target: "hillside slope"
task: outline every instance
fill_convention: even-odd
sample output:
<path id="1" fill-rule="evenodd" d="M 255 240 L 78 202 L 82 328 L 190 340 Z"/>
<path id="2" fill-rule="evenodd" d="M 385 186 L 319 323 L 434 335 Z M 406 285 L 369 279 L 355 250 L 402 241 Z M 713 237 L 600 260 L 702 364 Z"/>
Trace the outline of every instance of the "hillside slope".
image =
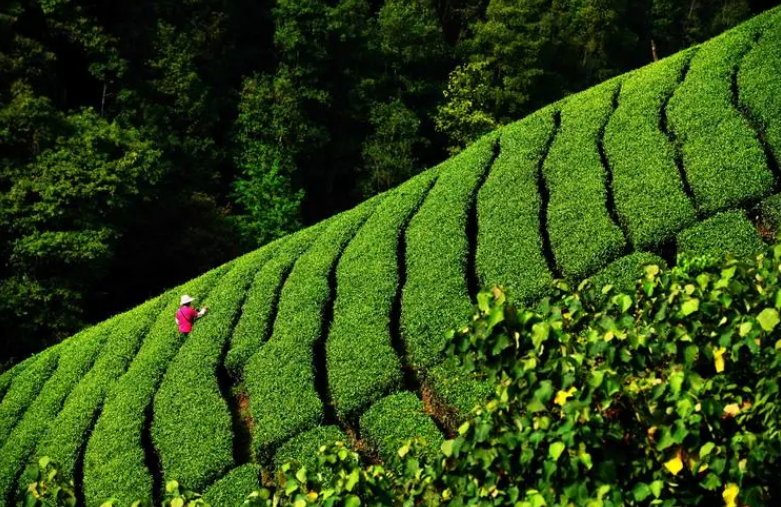
<path id="1" fill-rule="evenodd" d="M 359 439 L 383 456 L 409 436 L 424 435 L 433 443 L 481 394 L 481 384 L 454 376 L 439 364 L 447 330 L 464 325 L 479 289 L 502 285 L 517 302 L 532 301 L 544 295 L 554 277 L 576 282 L 588 276 L 615 283 L 645 261 L 674 263 L 677 253 L 751 253 L 761 245 L 778 203 L 781 133 L 781 10 L 774 9 L 707 43 L 567 98 L 480 140 L 459 155 L 362 205 L 222 266 L 135 309 L 88 329 L 0 376 L 0 506 L 11 505 L 27 479 L 25 464 L 47 454 L 73 475 L 86 506 L 97 507 L 106 497 L 118 497 L 121 505 L 158 496 L 164 480 L 177 479 L 195 490 L 240 490 L 258 477 L 250 461 L 271 467 L 277 455 L 304 457 L 333 434 Z M 213 309 L 184 343 L 172 323 L 180 293 L 193 294 Z M 250 417 L 240 414 L 248 395 Z"/>

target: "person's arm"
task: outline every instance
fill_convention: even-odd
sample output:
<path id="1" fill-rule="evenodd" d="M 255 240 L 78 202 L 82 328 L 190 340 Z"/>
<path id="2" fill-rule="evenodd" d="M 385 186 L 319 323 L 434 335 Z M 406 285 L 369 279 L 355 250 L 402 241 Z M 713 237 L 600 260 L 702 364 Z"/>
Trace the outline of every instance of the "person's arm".
<path id="1" fill-rule="evenodd" d="M 207 313 L 208 309 L 208 307 L 204 307 L 199 311 L 198 311 L 195 318 L 199 318 L 203 316 Z"/>

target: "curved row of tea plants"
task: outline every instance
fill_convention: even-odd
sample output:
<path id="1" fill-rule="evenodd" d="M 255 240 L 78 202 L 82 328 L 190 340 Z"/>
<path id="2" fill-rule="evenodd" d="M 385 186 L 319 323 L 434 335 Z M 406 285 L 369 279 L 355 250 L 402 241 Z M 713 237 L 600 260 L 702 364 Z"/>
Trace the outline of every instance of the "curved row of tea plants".
<path id="1" fill-rule="evenodd" d="M 383 396 L 400 389 L 403 379 L 401 359 L 393 347 L 393 314 L 399 292 L 400 276 L 398 265 L 403 259 L 404 252 L 399 249 L 407 220 L 418 208 L 436 180 L 436 171 L 428 171 L 389 193 L 346 248 L 338 266 L 336 274 L 337 295 L 334 304 L 334 316 L 326 344 L 326 356 L 328 376 L 328 386 L 338 418 L 346 422 Z"/>
<path id="2" fill-rule="evenodd" d="M 327 331 L 324 321 L 333 297 L 332 276 L 341 253 L 348 242 L 382 200 L 375 198 L 337 217 L 304 254 L 298 259 L 282 289 L 279 299 L 279 310 L 272 337 L 248 362 L 244 376 L 251 403 L 252 416 L 255 422 L 253 441 L 256 454 L 266 461 L 271 459 L 278 446 L 291 437 L 322 422 L 323 418 L 323 401 L 316 390 L 314 364 L 314 345 Z"/>
<path id="3" fill-rule="evenodd" d="M 229 269 L 231 265 L 224 265 L 182 286 L 169 297 L 127 371 L 115 384 L 104 403 L 102 412 L 88 441 L 84 461 L 84 495 L 87 507 L 99 507 L 108 497 L 115 497 L 121 505 L 129 504 L 135 500 L 152 500 L 155 496 L 153 474 L 147 466 L 145 446 L 149 437 L 153 399 L 168 366 L 177 353 L 182 343 L 182 338 L 176 328 L 173 317 L 178 309 L 178 293 L 196 294 L 202 297 L 208 297 L 209 291 Z"/>

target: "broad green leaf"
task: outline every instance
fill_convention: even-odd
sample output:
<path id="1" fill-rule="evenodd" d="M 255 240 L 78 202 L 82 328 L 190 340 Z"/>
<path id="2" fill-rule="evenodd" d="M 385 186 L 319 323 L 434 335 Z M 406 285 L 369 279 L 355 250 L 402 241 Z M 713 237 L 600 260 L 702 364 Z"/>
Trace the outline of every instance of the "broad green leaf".
<path id="1" fill-rule="evenodd" d="M 548 338 L 550 331 L 550 325 L 546 322 L 540 322 L 533 325 L 532 330 L 532 339 L 535 350 L 538 350 L 543 342 Z"/>
<path id="2" fill-rule="evenodd" d="M 443 454 L 447 457 L 449 457 L 452 455 L 453 447 L 453 440 L 445 440 L 441 445 L 441 450 Z"/>
<path id="3" fill-rule="evenodd" d="M 651 488 L 647 484 L 643 483 L 637 483 L 633 489 L 632 492 L 636 501 L 640 502 L 644 501 L 647 497 L 651 495 Z"/>
<path id="4" fill-rule="evenodd" d="M 698 310 L 700 302 L 698 298 L 693 298 L 684 302 L 681 307 L 681 310 L 684 316 L 690 315 Z"/>
<path id="5" fill-rule="evenodd" d="M 781 318 L 779 318 L 779 314 L 777 310 L 772 308 L 766 308 L 757 316 L 757 320 L 760 324 L 763 330 L 767 332 L 771 331 L 781 322 Z"/>
<path id="6" fill-rule="evenodd" d="M 562 442 L 555 442 L 550 445 L 549 451 L 549 455 L 552 457 L 554 461 L 558 460 L 558 459 L 567 446 Z"/>
<path id="7" fill-rule="evenodd" d="M 703 445 L 700 449 L 699 454 L 699 456 L 701 460 L 708 456 L 713 450 L 715 448 L 715 444 L 712 442 L 707 442 L 707 443 Z"/>

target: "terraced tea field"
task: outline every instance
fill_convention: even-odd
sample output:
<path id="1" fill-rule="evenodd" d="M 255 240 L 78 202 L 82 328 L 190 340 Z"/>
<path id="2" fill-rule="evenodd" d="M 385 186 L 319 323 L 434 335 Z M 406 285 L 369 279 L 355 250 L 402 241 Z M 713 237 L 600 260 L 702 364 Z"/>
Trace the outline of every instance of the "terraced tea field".
<path id="1" fill-rule="evenodd" d="M 258 471 L 289 457 L 310 460 L 320 443 L 335 438 L 357 441 L 383 458 L 409 437 L 424 435 L 433 448 L 486 390 L 479 382 L 459 377 L 440 364 L 447 330 L 464 325 L 479 289 L 502 285 L 516 302 L 531 302 L 544 296 L 555 277 L 577 282 L 588 276 L 603 284 L 632 279 L 642 262 L 674 263 L 678 254 L 754 253 L 778 224 L 781 140 L 781 12 L 778 8 L 704 44 L 572 96 L 481 139 L 459 155 L 356 208 L 252 252 L 109 321 L 103 322 L 24 362 L 0 377 L 0 506 L 11 506 L 30 478 L 25 465 L 46 454 L 73 476 L 82 505 L 97 507 L 109 496 L 128 506 L 133 500 L 159 498 L 164 481 L 176 479 L 221 506 L 238 503 L 258 483 Z M 179 294 L 192 293 L 212 309 L 185 342 L 172 325 Z"/>

